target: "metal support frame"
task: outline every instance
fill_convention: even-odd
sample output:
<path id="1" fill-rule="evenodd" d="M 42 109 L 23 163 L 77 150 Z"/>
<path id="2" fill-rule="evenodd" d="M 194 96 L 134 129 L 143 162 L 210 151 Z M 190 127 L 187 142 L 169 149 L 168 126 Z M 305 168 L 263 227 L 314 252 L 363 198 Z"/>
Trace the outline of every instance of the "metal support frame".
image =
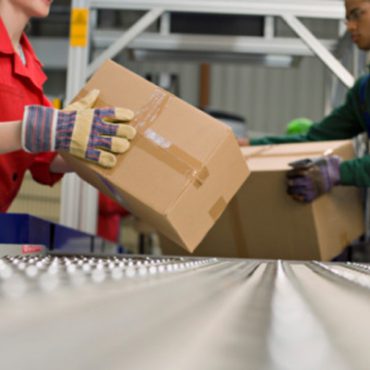
<path id="1" fill-rule="evenodd" d="M 166 35 L 155 33 L 146 33 L 139 36 L 128 45 L 131 49 L 171 51 L 227 53 L 233 56 L 253 54 L 258 55 L 266 55 L 270 54 L 275 55 L 304 56 L 315 56 L 315 53 L 301 40 L 293 38 L 271 37 L 266 37 L 261 40 L 261 37 L 231 36 L 213 36 L 211 37 L 203 35 L 184 35 L 170 34 Z M 99 30 L 93 33 L 94 46 L 98 48 L 104 48 L 117 40 L 123 32 L 119 31 L 101 31 Z M 321 44 L 329 50 L 334 51 L 336 46 L 336 40 L 320 40 Z"/>
<path id="2" fill-rule="evenodd" d="M 354 78 L 348 70 L 331 54 L 303 24 L 295 16 L 289 15 L 282 15 L 282 17 L 289 26 L 315 53 L 328 67 L 347 87 L 351 87 L 354 83 Z"/>
<path id="3" fill-rule="evenodd" d="M 258 37 L 213 36 L 210 38 L 204 35 L 178 35 L 170 34 L 166 35 L 147 32 L 139 36 L 129 44 L 130 49 L 134 51 L 145 51 L 152 54 L 158 50 L 166 56 L 179 54 L 183 52 L 190 56 L 194 62 L 207 54 L 210 59 L 216 61 L 223 59 L 219 55 L 225 56 L 224 60 L 240 61 L 245 63 L 250 61 L 250 55 L 261 56 L 271 55 L 276 56 L 302 57 L 315 56 L 315 54 L 302 40 L 294 38 L 286 38 L 276 37 L 272 38 L 265 36 L 264 38 Z M 36 37 L 31 40 L 33 45 L 41 59 L 44 61 L 48 69 L 66 69 L 68 62 L 68 51 L 69 45 L 67 39 L 52 39 L 45 37 Z M 96 30 L 92 35 L 94 47 L 94 52 L 98 52 L 110 45 L 121 37 L 123 31 L 105 30 Z M 336 54 L 337 40 L 320 40 L 324 47 Z M 191 55 L 192 53 L 199 57 L 195 59 Z"/>
<path id="4" fill-rule="evenodd" d="M 76 228 L 83 231 L 95 233 L 96 229 L 97 215 L 97 190 L 82 180 L 76 174 L 67 174 L 63 179 L 62 183 L 60 221 L 64 225 Z M 67 76 L 67 82 L 66 101 L 70 102 L 84 84 L 86 80 L 86 68 L 88 60 L 89 50 L 89 45 L 86 47 L 70 47 L 69 50 Z M 73 0 L 72 7 L 79 8 L 83 8 L 87 6 L 87 1 L 83 0 Z"/>
<path id="5" fill-rule="evenodd" d="M 274 17 L 270 16 L 266 16 L 265 19 L 265 25 L 264 34 L 266 39 L 273 39 L 274 37 L 275 22 Z"/>
<path id="6" fill-rule="evenodd" d="M 125 1 L 119 0 L 90 0 L 91 7 L 106 9 L 120 9 L 151 10 L 160 9 L 167 12 L 175 11 L 186 12 L 213 13 L 231 14 L 262 15 L 266 16 L 265 39 L 269 40 L 273 39 L 273 33 L 271 30 L 271 23 L 274 16 L 283 18 L 286 22 L 308 46 L 331 70 L 347 87 L 353 85 L 354 78 L 327 49 L 296 17 L 300 17 L 326 19 L 335 19 L 340 20 L 344 18 L 344 9 L 342 1 L 326 0 L 301 1 L 291 0 L 280 1 L 278 2 L 270 0 L 237 0 L 226 2 L 219 0 L 167 0 L 163 1 L 153 0 L 140 1 L 130 0 Z"/>
<path id="7" fill-rule="evenodd" d="M 147 0 L 143 1 L 137 0 L 91 0 L 89 5 L 93 8 L 108 9 L 120 9 L 147 10 L 155 8 L 162 8 L 168 11 L 189 12 L 210 13 L 233 14 L 263 15 L 270 16 L 279 16 L 282 14 L 291 14 L 300 17 L 328 19 L 344 19 L 344 10 L 342 0 L 314 0 L 310 1 L 304 0 L 285 0 L 280 1 L 272 0 L 235 0 L 231 1 L 217 0 Z"/>
<path id="8" fill-rule="evenodd" d="M 87 77 L 107 58 L 112 58 L 124 48 L 135 43 L 145 42 L 145 35 L 138 39 L 137 38 L 146 28 L 162 15 L 162 19 L 166 20 L 163 16 L 168 11 L 225 14 L 261 15 L 266 17 L 265 36 L 255 41 L 264 41 L 265 53 L 268 48 L 273 49 L 279 54 L 279 46 L 282 55 L 282 42 L 289 43 L 289 40 L 281 40 L 281 44 L 277 46 L 273 30 L 273 17 L 281 17 L 303 41 L 340 79 L 347 87 L 352 85 L 354 78 L 328 50 L 329 45 L 319 41 L 296 17 L 340 20 L 344 18 L 344 9 L 342 0 L 313 0 L 309 1 L 285 0 L 280 1 L 272 0 L 235 0 L 226 2 L 222 0 L 165 0 L 161 1 L 155 0 L 72 0 L 72 8 L 109 9 L 143 10 L 147 12 L 141 19 L 120 37 L 114 41 L 111 46 L 88 65 L 89 47 L 83 48 L 70 47 L 68 67 L 67 96 L 67 101 L 71 99 L 83 85 Z M 85 231 L 94 232 L 96 223 L 96 191 L 88 187 L 74 176 L 69 176 L 63 181 L 61 222 Z M 157 42 L 167 43 L 174 42 L 174 35 L 157 34 Z M 291 49 L 295 48 L 303 50 L 301 41 L 295 39 Z M 177 40 L 177 48 L 186 45 Z M 249 44 L 241 52 L 248 53 Z M 191 38 L 187 38 L 187 42 L 191 42 Z M 209 38 L 208 44 L 212 44 Z M 304 50 L 307 54 L 307 46 Z M 292 50 L 290 55 L 295 54 Z"/>
<path id="9" fill-rule="evenodd" d="M 111 58 L 115 56 L 122 50 L 134 39 L 140 34 L 144 31 L 155 21 L 162 15 L 164 9 L 156 8 L 149 11 L 138 21 L 117 40 L 110 46 L 101 54 L 88 66 L 87 71 L 87 77 L 94 73 L 97 68 L 106 60 Z"/>

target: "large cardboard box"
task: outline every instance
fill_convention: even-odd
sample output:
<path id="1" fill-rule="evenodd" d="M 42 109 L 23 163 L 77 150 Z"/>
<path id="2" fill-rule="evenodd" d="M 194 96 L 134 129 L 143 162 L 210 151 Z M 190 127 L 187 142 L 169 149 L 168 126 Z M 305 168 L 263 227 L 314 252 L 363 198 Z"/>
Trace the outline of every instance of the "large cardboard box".
<path id="1" fill-rule="evenodd" d="M 364 232 L 363 205 L 360 190 L 354 187 L 337 186 L 329 193 L 320 197 L 310 204 L 302 204 L 291 199 L 286 193 L 285 175 L 291 161 L 308 157 L 315 157 L 332 152 L 347 160 L 354 157 L 352 141 L 332 141 L 325 142 L 249 147 L 241 149 L 249 165 L 251 174 L 223 214 L 196 251 L 196 255 L 214 256 L 306 260 L 329 260 L 336 256 L 349 244 Z M 162 251 L 166 254 L 184 254 L 179 248 L 164 238 L 161 238 Z"/>
<path id="2" fill-rule="evenodd" d="M 113 169 L 104 169 L 68 155 L 63 155 L 67 161 L 82 178 L 119 202 L 136 216 L 152 225 L 162 233 L 189 251 L 194 250 L 222 213 L 249 173 L 235 138 L 230 128 L 208 115 L 112 61 L 107 61 L 91 78 L 79 95 L 85 94 L 93 89 L 100 89 L 100 95 L 96 106 L 115 106 L 129 108 L 135 112 L 135 117 L 132 123 L 137 129 L 138 133 L 129 151 L 119 157 L 117 166 Z"/>

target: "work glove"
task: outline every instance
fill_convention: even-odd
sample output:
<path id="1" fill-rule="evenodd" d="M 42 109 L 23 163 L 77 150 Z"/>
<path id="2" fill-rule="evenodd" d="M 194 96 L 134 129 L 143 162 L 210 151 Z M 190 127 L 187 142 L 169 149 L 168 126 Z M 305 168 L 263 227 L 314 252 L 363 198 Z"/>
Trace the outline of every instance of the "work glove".
<path id="1" fill-rule="evenodd" d="M 295 200 L 308 203 L 325 193 L 330 191 L 334 186 L 340 184 L 340 169 L 341 157 L 333 155 L 310 159 L 304 159 L 288 164 L 294 169 L 287 171 L 287 193 L 292 196 Z"/>
<path id="2" fill-rule="evenodd" d="M 94 89 L 89 92 L 82 98 L 77 100 L 63 108 L 63 111 L 71 112 L 72 111 L 79 111 L 85 109 L 93 108 L 100 93 L 99 89 Z"/>
<path id="3" fill-rule="evenodd" d="M 56 151 L 67 152 L 79 158 L 87 160 L 107 168 L 113 168 L 117 161 L 115 154 L 122 153 L 129 149 L 130 141 L 136 136 L 136 129 L 125 123 L 133 119 L 133 112 L 123 108 L 105 108 L 87 109 L 83 107 L 92 105 L 96 99 L 99 92 L 89 94 L 83 99 L 74 103 L 63 110 L 58 110 L 53 108 L 35 105 L 26 106 L 22 123 L 22 147 L 27 151 L 35 153 L 39 152 Z"/>

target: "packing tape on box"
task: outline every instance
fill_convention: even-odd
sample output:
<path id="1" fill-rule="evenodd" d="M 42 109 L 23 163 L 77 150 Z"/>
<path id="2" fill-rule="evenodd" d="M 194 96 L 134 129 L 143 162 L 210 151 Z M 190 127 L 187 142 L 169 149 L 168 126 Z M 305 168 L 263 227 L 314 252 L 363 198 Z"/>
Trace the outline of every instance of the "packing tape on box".
<path id="1" fill-rule="evenodd" d="M 209 214 L 210 216 L 214 221 L 218 219 L 225 209 L 227 205 L 227 204 L 224 198 L 222 197 L 221 196 L 211 208 L 209 211 Z"/>
<path id="2" fill-rule="evenodd" d="M 268 145 L 264 146 L 258 147 L 257 146 L 252 149 L 257 148 L 252 153 L 245 153 L 243 150 L 244 148 L 241 149 L 243 157 L 248 160 L 248 159 L 253 158 L 259 156 L 265 152 L 272 148 L 272 145 Z M 249 146 L 244 149 L 250 149 L 251 147 Z"/>
<path id="3" fill-rule="evenodd" d="M 171 141 L 161 135 L 152 128 L 152 126 L 164 110 L 171 96 L 171 94 L 159 88 L 154 91 L 154 92 L 149 100 L 145 105 L 135 112 L 135 116 L 131 123 L 137 130 L 137 134 L 134 140 L 134 145 L 145 151 L 165 163 L 176 171 L 190 178 L 194 185 L 198 187 L 202 185 L 209 175 L 208 169 L 199 160 L 187 153 L 178 146 L 174 145 Z M 96 106 L 111 106 L 98 97 Z"/>
<path id="4" fill-rule="evenodd" d="M 333 150 L 331 149 L 326 150 L 323 152 L 315 150 L 295 153 L 290 152 L 286 153 L 271 153 L 270 150 L 276 147 L 278 144 L 274 145 L 270 145 L 262 146 L 258 149 L 250 153 L 241 152 L 246 160 L 250 159 L 267 157 L 278 158 L 290 157 L 294 156 L 305 157 L 318 157 L 333 154 Z"/>

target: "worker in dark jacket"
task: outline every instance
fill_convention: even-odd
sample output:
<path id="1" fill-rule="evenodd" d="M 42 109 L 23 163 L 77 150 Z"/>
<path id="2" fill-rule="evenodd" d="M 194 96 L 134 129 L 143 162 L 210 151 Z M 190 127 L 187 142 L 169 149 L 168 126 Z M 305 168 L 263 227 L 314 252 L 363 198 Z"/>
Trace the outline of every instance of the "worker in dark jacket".
<path id="1" fill-rule="evenodd" d="M 366 75 L 358 80 L 348 93 L 344 104 L 335 110 L 321 121 L 313 125 L 306 135 L 290 135 L 278 137 L 266 137 L 250 140 L 249 145 L 258 145 L 288 143 L 297 143 L 311 141 L 320 141 L 350 139 L 366 131 L 370 136 L 370 75 Z M 361 158 L 343 161 L 337 156 L 326 156 L 308 166 L 304 165 L 288 171 L 288 192 L 294 199 L 308 203 L 323 193 L 330 191 L 334 185 L 349 185 L 363 187 L 370 187 L 370 154 Z M 370 0 L 345 0 L 347 28 L 351 35 L 354 43 L 362 50 L 370 50 Z"/>

